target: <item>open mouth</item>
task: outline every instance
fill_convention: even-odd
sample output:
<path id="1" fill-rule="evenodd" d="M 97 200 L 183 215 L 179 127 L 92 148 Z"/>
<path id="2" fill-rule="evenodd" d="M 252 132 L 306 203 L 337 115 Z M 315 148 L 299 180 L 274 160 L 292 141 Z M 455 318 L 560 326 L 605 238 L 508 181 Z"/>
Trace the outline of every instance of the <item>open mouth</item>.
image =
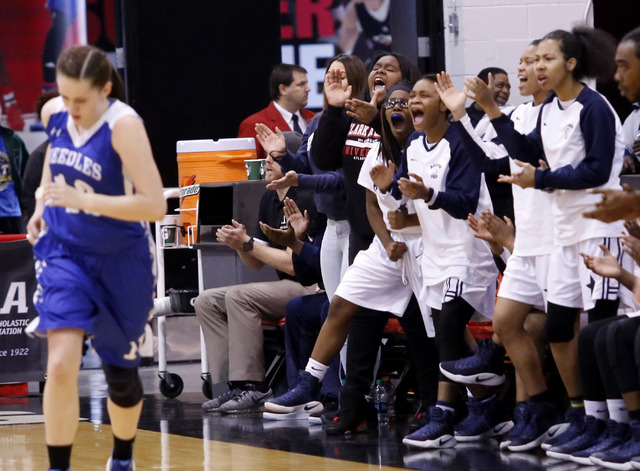
<path id="1" fill-rule="evenodd" d="M 412 109 L 411 112 L 414 127 L 419 126 L 423 123 L 424 119 L 424 113 L 422 110 L 416 109 Z"/>
<path id="2" fill-rule="evenodd" d="M 391 117 L 391 123 L 392 127 L 396 130 L 402 130 L 404 127 L 405 121 L 405 117 L 403 114 L 399 113 L 393 113 Z"/>
<path id="3" fill-rule="evenodd" d="M 385 83 L 381 78 L 377 77 L 375 78 L 374 79 L 374 84 L 373 91 L 382 90 L 386 89 L 386 85 Z"/>
<path id="4" fill-rule="evenodd" d="M 547 77 L 543 75 L 538 75 L 537 78 L 537 80 L 540 85 L 544 85 L 547 81 Z"/>

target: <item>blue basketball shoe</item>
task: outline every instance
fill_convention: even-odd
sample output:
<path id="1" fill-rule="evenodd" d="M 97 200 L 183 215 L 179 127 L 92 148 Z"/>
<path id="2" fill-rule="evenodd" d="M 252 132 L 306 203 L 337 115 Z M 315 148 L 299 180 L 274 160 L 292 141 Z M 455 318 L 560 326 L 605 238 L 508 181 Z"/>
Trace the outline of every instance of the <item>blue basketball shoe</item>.
<path id="1" fill-rule="evenodd" d="M 512 421 L 514 425 L 500 443 L 500 450 L 506 450 L 508 446 L 513 439 L 521 436 L 530 419 L 530 413 L 526 402 L 518 402 L 515 407 Z"/>
<path id="2" fill-rule="evenodd" d="M 319 380 L 308 372 L 303 370 L 299 372 L 297 385 L 292 389 L 286 393 L 276 398 L 271 399 L 265 403 L 265 413 L 286 414 L 292 414 L 296 415 L 301 414 L 305 415 L 305 418 L 314 412 L 320 412 L 324 409 L 320 400 L 321 384 Z"/>
<path id="3" fill-rule="evenodd" d="M 559 446 L 572 440 L 581 433 L 584 422 L 585 415 L 584 408 L 580 407 L 575 408 L 570 406 L 566 414 L 566 421 L 569 425 L 562 433 L 556 433 L 541 444 L 542 450 L 547 450 L 554 446 Z"/>
<path id="4" fill-rule="evenodd" d="M 561 445 L 553 446 L 546 451 L 547 456 L 557 459 L 568 461 L 572 461 L 573 454 L 587 449 L 595 445 L 599 442 L 606 430 L 606 422 L 590 415 L 585 417 L 583 427 L 581 433 L 572 440 Z"/>
<path id="5" fill-rule="evenodd" d="M 440 408 L 436 406 L 432 406 L 429 411 L 430 419 L 429 423 L 417 431 L 405 437 L 402 442 L 406 445 L 422 448 L 447 448 L 454 447 L 457 443 L 454 437 L 453 417 L 453 412 Z"/>
<path id="6" fill-rule="evenodd" d="M 632 420 L 630 424 L 630 429 L 626 440 L 620 445 L 603 452 L 596 453 L 591 456 L 591 461 L 597 465 L 619 470 L 628 470 L 633 468 L 639 460 L 640 454 L 640 421 Z"/>
<path id="7" fill-rule="evenodd" d="M 556 408 L 553 404 L 545 402 L 528 402 L 527 406 L 529 413 L 529 418 L 522 432 L 519 436 L 513 436 L 510 441 L 507 447 L 508 450 L 518 452 L 530 450 L 540 445 L 543 441 L 548 439 L 552 434 L 557 433 L 558 415 Z"/>
<path id="8" fill-rule="evenodd" d="M 475 441 L 490 437 L 500 436 L 504 435 L 512 429 L 514 425 L 512 421 L 506 421 L 502 420 L 501 405 L 497 395 L 485 400 L 469 397 L 467 402 L 468 414 L 461 422 L 454 426 L 456 440 L 462 442 Z"/>
<path id="9" fill-rule="evenodd" d="M 495 343 L 490 339 L 486 339 L 478 342 L 478 353 L 474 355 L 457 360 L 444 362 L 440 363 L 440 370 L 447 378 L 458 383 L 465 384 L 476 384 L 490 386 L 495 386 L 500 385 L 505 382 L 504 365 L 504 360 L 506 352 L 503 347 Z"/>
<path id="10" fill-rule="evenodd" d="M 120 460 L 114 459 L 110 456 L 107 463 L 106 467 L 106 471 L 135 471 L 135 464 L 133 459 L 127 460 Z"/>
<path id="11" fill-rule="evenodd" d="M 627 440 L 629 433 L 630 427 L 628 423 L 619 422 L 609 419 L 607 422 L 605 431 L 598 442 L 592 446 L 584 450 L 575 452 L 571 454 L 571 458 L 574 462 L 585 465 L 592 465 L 591 455 L 607 451 L 618 446 L 619 446 Z"/>

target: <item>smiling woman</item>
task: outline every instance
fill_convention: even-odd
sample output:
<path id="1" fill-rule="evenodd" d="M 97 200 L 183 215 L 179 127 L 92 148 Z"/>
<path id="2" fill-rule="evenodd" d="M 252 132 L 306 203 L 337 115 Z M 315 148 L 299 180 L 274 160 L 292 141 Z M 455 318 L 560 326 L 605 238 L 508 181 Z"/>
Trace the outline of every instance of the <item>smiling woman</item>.
<path id="1" fill-rule="evenodd" d="M 570 428 L 550 444 L 554 453 L 567 453 L 567 446 L 572 438 L 583 434 L 583 409 L 590 416 L 598 409 L 598 403 L 605 400 L 604 393 L 588 376 L 596 377 L 592 369 L 579 375 L 575 323 L 581 310 L 589 311 L 589 323 L 615 316 L 619 307 L 627 304 L 631 294 L 618 283 L 591 272 L 581 261 L 580 254 L 600 257 L 602 244 L 610 248 L 627 269 L 633 270 L 631 261 L 620 252 L 621 223 L 607 224 L 582 217 L 582 213 L 590 209 L 599 198 L 589 190 L 620 190 L 619 178 L 624 153 L 620 121 L 607 100 L 582 82 L 585 78 L 611 78 L 615 69 L 614 57 L 615 41 L 606 32 L 580 26 L 570 31 L 556 30 L 546 35 L 538 45 L 535 67 L 535 74 L 540 87 L 552 95 L 542 105 L 536 127 L 531 133 L 525 136 L 514 131 L 512 122 L 505 116 L 490 113 L 494 127 L 511 156 L 526 162 L 521 164 L 522 173 L 500 179 L 521 186 L 549 190 L 572 190 L 553 192 L 554 241 L 549 266 L 546 330 L 552 352 L 572 404 Z M 538 168 L 540 159 L 547 162 Z"/>

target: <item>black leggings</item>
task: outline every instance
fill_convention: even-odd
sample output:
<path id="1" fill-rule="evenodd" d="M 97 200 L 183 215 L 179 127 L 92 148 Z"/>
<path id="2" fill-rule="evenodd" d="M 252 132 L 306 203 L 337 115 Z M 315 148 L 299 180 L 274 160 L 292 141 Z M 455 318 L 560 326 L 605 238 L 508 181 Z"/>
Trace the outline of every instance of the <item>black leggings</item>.
<path id="1" fill-rule="evenodd" d="M 613 372 L 620 390 L 624 394 L 631 392 L 640 390 L 640 383 L 638 367 L 640 364 L 640 336 L 638 336 L 640 325 L 640 317 L 630 317 L 622 316 L 619 322 L 610 325 L 608 329 L 607 342 L 607 352 L 609 356 L 609 365 Z"/>
<path id="2" fill-rule="evenodd" d="M 465 332 L 469 321 L 476 310 L 462 298 L 458 297 L 449 302 L 443 303 L 441 311 L 433 310 L 434 322 L 436 329 L 436 343 L 438 347 L 440 362 L 456 360 L 468 356 L 471 352 L 469 345 L 465 342 Z M 440 374 L 439 380 L 450 382 L 444 375 Z"/>
<path id="3" fill-rule="evenodd" d="M 621 397 L 616 378 L 610 364 L 610 359 L 607 345 L 612 326 L 619 324 L 624 318 L 616 316 L 597 321 L 589 324 L 580 332 L 578 340 L 578 361 L 580 376 L 582 382 L 584 399 L 592 401 L 604 401 L 608 399 L 615 399 Z"/>
<path id="4" fill-rule="evenodd" d="M 363 407 L 365 400 L 365 395 L 369 393 L 378 352 L 381 342 L 384 328 L 390 315 L 389 313 L 362 308 L 351 320 L 347 345 L 346 376 L 340 397 L 341 407 Z M 434 404 L 437 394 L 437 381 L 439 373 L 437 349 L 433 338 L 428 338 L 418 303 L 413 295 L 403 317 L 398 318 L 405 333 L 417 376 L 419 395 L 423 403 Z M 352 232 L 349 240 L 350 264 L 360 250 L 368 248 L 371 241 Z"/>

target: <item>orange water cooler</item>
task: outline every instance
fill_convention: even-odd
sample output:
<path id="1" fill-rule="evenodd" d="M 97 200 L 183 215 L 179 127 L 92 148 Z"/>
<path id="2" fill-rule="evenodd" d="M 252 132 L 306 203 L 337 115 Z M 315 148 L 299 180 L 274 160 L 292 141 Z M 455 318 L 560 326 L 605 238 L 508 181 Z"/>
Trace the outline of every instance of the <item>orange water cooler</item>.
<path id="1" fill-rule="evenodd" d="M 251 138 L 230 138 L 215 141 L 211 139 L 178 141 L 176 145 L 180 194 L 180 223 L 184 229 L 192 232 L 195 241 L 196 211 L 201 183 L 214 183 L 240 181 L 247 180 L 247 174 L 244 161 L 256 158 L 255 140 Z"/>

